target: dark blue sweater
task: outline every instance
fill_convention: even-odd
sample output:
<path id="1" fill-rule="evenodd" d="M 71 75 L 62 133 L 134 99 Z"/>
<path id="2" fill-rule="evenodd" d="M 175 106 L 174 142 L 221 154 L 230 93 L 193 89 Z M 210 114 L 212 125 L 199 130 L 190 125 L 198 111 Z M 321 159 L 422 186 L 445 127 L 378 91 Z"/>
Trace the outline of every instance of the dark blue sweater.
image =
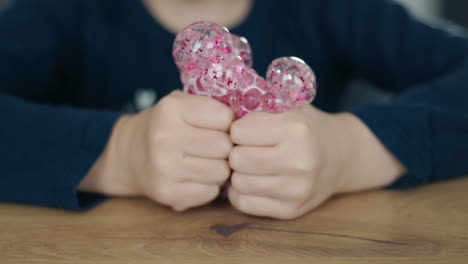
<path id="1" fill-rule="evenodd" d="M 0 200 L 14 202 L 73 209 L 81 209 L 94 205 L 102 196 L 77 192 L 76 187 L 103 150 L 114 123 L 124 108 L 129 108 L 137 90 L 154 91 L 159 99 L 181 86 L 170 54 L 174 36 L 159 25 L 151 16 L 139 0 L 14 0 L 0 15 Z M 314 105 L 322 109 L 333 112 L 341 110 L 337 106 L 348 81 L 354 78 L 364 78 L 397 94 L 391 102 L 363 105 L 350 111 L 362 119 L 385 145 L 410 171 L 391 187 L 409 187 L 468 174 L 468 42 L 466 37 L 423 24 L 410 17 L 401 6 L 387 0 L 257 0 L 247 20 L 232 31 L 248 38 L 253 47 L 256 70 L 263 74 L 272 59 L 283 56 L 297 56 L 309 63 L 318 75 L 319 93 Z"/>

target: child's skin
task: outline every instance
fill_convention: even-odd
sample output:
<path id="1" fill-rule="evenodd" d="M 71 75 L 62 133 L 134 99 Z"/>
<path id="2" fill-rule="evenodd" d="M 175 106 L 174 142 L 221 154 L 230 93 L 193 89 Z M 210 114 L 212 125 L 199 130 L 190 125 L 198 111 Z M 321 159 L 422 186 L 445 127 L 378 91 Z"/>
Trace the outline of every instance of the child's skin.
<path id="1" fill-rule="evenodd" d="M 167 96 L 151 109 L 141 113 L 123 116 L 117 121 L 105 150 L 81 184 L 78 189 L 116 196 L 131 196 L 144 195 L 157 202 L 181 211 L 208 203 L 217 197 L 222 186 L 232 174 L 228 197 L 232 205 L 241 211 L 252 215 L 286 219 L 296 218 L 315 208 L 334 194 L 353 192 L 386 186 L 405 173 L 405 168 L 380 142 L 368 128 L 355 116 L 347 113 L 331 114 L 323 112 L 311 105 L 305 105 L 280 114 L 252 113 L 233 123 L 232 110 L 217 101 L 176 91 Z M 235 1 L 191 0 L 146 0 L 147 7 L 157 19 L 171 31 L 176 32 L 195 20 L 208 20 L 227 25 L 235 25 L 244 19 L 249 10 L 250 0 Z M 228 15 L 220 10 L 233 10 Z M 179 19 L 187 18 L 186 22 Z"/>

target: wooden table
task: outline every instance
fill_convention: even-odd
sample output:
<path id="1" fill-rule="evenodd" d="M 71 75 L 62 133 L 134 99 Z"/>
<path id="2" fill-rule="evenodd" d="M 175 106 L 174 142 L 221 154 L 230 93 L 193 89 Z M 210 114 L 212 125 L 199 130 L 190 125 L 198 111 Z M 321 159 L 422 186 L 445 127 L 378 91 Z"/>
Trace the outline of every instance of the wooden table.
<path id="1" fill-rule="evenodd" d="M 468 177 L 458 180 L 436 184 L 409 191 L 378 191 L 335 198 L 320 208 L 302 218 L 292 221 L 278 221 L 245 216 L 225 204 L 212 205 L 180 214 L 142 199 L 115 199 L 104 203 L 95 209 L 82 213 L 7 204 L 0 204 L 0 263 L 97 263 L 255 263 L 468 263 Z"/>

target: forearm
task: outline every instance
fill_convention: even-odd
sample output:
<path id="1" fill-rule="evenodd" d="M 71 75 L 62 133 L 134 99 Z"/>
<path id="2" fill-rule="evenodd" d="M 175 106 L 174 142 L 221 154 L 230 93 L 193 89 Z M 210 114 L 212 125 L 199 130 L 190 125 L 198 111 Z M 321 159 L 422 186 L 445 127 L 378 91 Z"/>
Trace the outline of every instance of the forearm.
<path id="1" fill-rule="evenodd" d="M 111 133 L 111 129 L 118 115 L 117 113 L 105 111 L 44 105 L 26 101 L 20 98 L 0 93 L 0 113 L 4 113 L 2 117 L 3 122 L 8 125 L 1 129 L 0 146 L 0 166 L 2 173 L 0 177 L 0 200 L 9 202 L 39 205 L 76 210 L 88 208 L 101 201 L 103 197 L 91 196 L 76 192 L 76 187 L 96 159 L 104 149 L 104 143 Z"/>

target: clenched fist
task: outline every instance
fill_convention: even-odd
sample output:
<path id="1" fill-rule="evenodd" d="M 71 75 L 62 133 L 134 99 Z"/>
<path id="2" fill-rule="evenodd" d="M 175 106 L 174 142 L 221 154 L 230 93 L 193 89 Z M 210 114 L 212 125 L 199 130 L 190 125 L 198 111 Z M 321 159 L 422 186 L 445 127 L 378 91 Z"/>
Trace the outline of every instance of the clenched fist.
<path id="1" fill-rule="evenodd" d="M 334 194 L 357 191 L 385 186 L 393 181 L 404 172 L 404 168 L 386 149 L 366 126 L 357 118 L 350 114 L 329 114 L 321 111 L 310 105 L 304 105 L 281 114 L 251 113 L 231 125 L 231 138 L 236 145 L 230 154 L 229 161 L 233 172 L 228 193 L 229 200 L 239 210 L 252 215 L 284 219 L 296 218 L 315 208 Z"/>
<path id="2" fill-rule="evenodd" d="M 232 143 L 228 133 L 233 119 L 233 113 L 228 107 L 210 98 L 185 94 L 180 91 L 176 91 L 164 98 L 152 108 L 144 112 L 134 115 L 124 116 L 119 119 L 114 128 L 110 139 L 105 151 L 80 185 L 79 189 L 117 196 L 144 195 L 160 203 L 171 207 L 175 210 L 180 211 L 205 204 L 216 198 L 219 193 L 221 185 L 229 178 L 231 171 L 227 159 L 232 148 Z"/>

